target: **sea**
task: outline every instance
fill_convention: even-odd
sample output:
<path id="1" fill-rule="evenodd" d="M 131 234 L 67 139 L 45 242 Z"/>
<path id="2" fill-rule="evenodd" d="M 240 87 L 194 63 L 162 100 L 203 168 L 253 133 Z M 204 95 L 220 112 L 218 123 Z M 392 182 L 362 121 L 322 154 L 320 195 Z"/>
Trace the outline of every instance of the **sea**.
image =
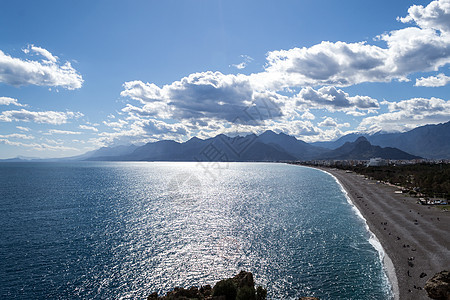
<path id="1" fill-rule="evenodd" d="M 279 163 L 149 162 L 24 162 L 22 163 L 0 163 L 0 299 L 144 299 L 153 292 L 164 293 L 178 286 L 186 287 L 213 284 L 219 280 L 231 277 L 243 270 L 253 272 L 255 283 L 268 289 L 268 299 L 297 299 L 301 296 L 314 296 L 323 299 L 392 299 L 391 287 L 382 263 L 382 248 L 378 247 L 364 220 L 348 200 L 344 191 L 334 177 L 317 169 Z"/>

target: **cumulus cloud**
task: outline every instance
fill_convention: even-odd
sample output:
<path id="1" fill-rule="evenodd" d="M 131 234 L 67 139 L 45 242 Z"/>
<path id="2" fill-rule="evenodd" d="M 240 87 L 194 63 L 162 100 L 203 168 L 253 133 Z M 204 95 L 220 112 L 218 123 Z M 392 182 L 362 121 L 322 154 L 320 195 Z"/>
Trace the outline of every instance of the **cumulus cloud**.
<path id="1" fill-rule="evenodd" d="M 78 112 L 65 112 L 51 111 L 35 112 L 23 109 L 19 110 L 4 111 L 0 113 L 0 121 L 7 122 L 19 121 L 28 122 L 44 123 L 49 124 L 58 125 L 62 124 L 67 123 L 68 119 L 78 118 L 84 115 Z"/>
<path id="2" fill-rule="evenodd" d="M 98 135 L 100 136 L 96 143 L 100 143 L 104 145 L 134 143 L 140 143 L 161 140 L 172 140 L 181 141 L 185 140 L 185 137 L 190 135 L 190 133 L 187 125 L 183 123 L 171 123 L 160 120 L 152 119 L 136 119 L 126 122 L 124 121 L 114 125 L 122 126 L 120 128 L 111 126 L 116 131 L 112 132 L 102 132 Z"/>
<path id="3" fill-rule="evenodd" d="M 335 119 L 334 119 L 330 117 L 325 117 L 323 121 L 319 123 L 318 124 L 319 127 L 332 127 L 339 128 L 344 127 L 348 127 L 351 125 L 348 123 L 338 124 Z"/>
<path id="4" fill-rule="evenodd" d="M 416 82 L 415 86 L 432 87 L 439 87 L 447 85 L 450 81 L 450 77 L 442 73 L 441 73 L 436 76 L 424 77 L 417 79 L 416 78 Z"/>
<path id="5" fill-rule="evenodd" d="M 120 118 L 118 121 L 114 122 L 109 122 L 103 121 L 103 125 L 104 123 L 106 126 L 118 129 L 120 129 L 127 125 L 128 123 L 128 122 L 124 120 L 120 120 Z"/>
<path id="6" fill-rule="evenodd" d="M 39 61 L 33 60 L 24 60 L 10 56 L 0 50 L 0 82 L 15 86 L 31 85 L 61 87 L 71 90 L 81 88 L 83 81 L 82 77 L 72 66 L 70 62 L 60 63 L 58 58 L 45 49 L 32 45 L 23 51 L 27 54 L 36 53 L 44 57 L 44 59 Z"/>
<path id="7" fill-rule="evenodd" d="M 442 0 L 438 1 L 431 1 L 425 8 L 421 5 L 415 5 L 411 6 L 408 10 L 408 16 L 401 18 L 397 19 L 404 23 L 413 22 L 423 28 L 431 28 L 436 30 L 440 30 L 446 32 L 450 32 L 450 1 L 446 0 Z"/>
<path id="8" fill-rule="evenodd" d="M 253 79 L 263 82 L 266 86 L 276 89 L 281 89 L 287 87 L 322 85 L 329 85 L 344 86 L 369 81 L 387 81 L 391 79 L 386 77 L 386 69 L 385 62 L 388 56 L 388 50 L 375 46 L 369 45 L 364 42 L 359 43 L 331 42 L 326 41 L 308 48 L 295 48 L 287 50 L 270 51 L 267 56 L 267 66 L 265 72 L 253 75 Z"/>
<path id="9" fill-rule="evenodd" d="M 22 106 L 22 107 L 26 106 L 19 103 L 17 99 L 12 98 L 8 97 L 0 97 L 0 105 L 9 105 Z"/>
<path id="10" fill-rule="evenodd" d="M 343 112 L 356 118 L 379 112 L 380 104 L 377 99 L 362 95 L 349 95 L 342 87 L 369 82 L 410 81 L 408 77 L 417 72 L 436 71 L 450 62 L 449 0 L 432 1 L 428 6 L 412 6 L 405 17 L 397 19 L 401 22 L 411 24 L 402 29 L 390 31 L 377 37 L 378 45 L 372 45 L 367 42 L 349 43 L 341 41 L 333 42 L 326 41 L 309 47 L 272 51 L 266 55 L 267 62 L 263 72 L 246 75 L 223 74 L 219 72 L 204 72 L 194 73 L 171 83 L 162 86 L 137 80 L 124 83 L 121 95 L 137 101 L 137 103 L 128 103 L 118 114 L 127 116 L 115 122 L 103 122 L 114 130 L 107 138 L 124 138 L 127 134 L 135 137 L 139 134 L 152 138 L 161 136 L 165 133 L 175 136 L 184 132 L 205 136 L 229 132 L 237 128 L 243 132 L 257 132 L 263 129 L 280 129 L 309 141 L 339 137 L 343 127 L 349 127 L 348 123 L 338 124 L 335 119 L 325 119 L 316 127 L 309 121 L 315 118 L 311 111 L 317 109 L 324 109 L 330 112 Z M 378 116 L 368 117 L 361 123 L 361 128 L 377 129 L 382 127 L 394 129 L 392 125 L 383 126 L 382 121 L 397 117 L 403 122 L 410 109 L 389 106 L 390 112 Z M 436 86 L 449 79 L 441 74 L 435 77 L 417 79 L 416 86 Z M 424 109 L 428 114 L 422 113 L 423 119 L 436 120 L 442 112 Z M 250 60 L 243 56 L 245 62 L 234 66 L 242 70 Z M 227 127 L 222 124 L 234 123 L 235 127 Z M 403 127 L 414 126 L 406 121 Z M 423 124 L 417 121 L 417 126 Z"/>
<path id="11" fill-rule="evenodd" d="M 321 122 L 317 125 L 319 126 L 322 127 L 337 127 L 338 125 L 336 121 L 332 118 L 330 117 L 328 117 L 324 119 L 325 120 Z"/>
<path id="12" fill-rule="evenodd" d="M 438 98 L 432 98 L 428 99 L 424 98 L 412 98 L 414 99 L 404 100 L 397 102 L 386 102 L 389 112 L 375 116 L 365 118 L 360 124 L 358 129 L 364 131 L 370 132 L 387 131 L 404 131 L 412 129 L 416 127 L 428 124 L 437 124 L 442 122 L 446 122 L 450 120 L 450 101 L 446 101 Z"/>
<path id="13" fill-rule="evenodd" d="M 251 76 L 255 83 L 263 87 L 279 90 L 283 88 L 322 85 L 347 86 L 367 82 L 388 82 L 396 79 L 404 82 L 411 73 L 422 71 L 435 71 L 450 62 L 450 19 L 449 0 L 432 1 L 427 7 L 413 6 L 409 9 L 407 17 L 398 19 L 402 22 L 411 22 L 417 26 L 392 31 L 377 37 L 382 41 L 386 42 L 387 47 L 382 47 L 370 45 L 365 42 L 353 43 L 325 41 L 311 47 L 295 48 L 287 50 L 278 50 L 269 52 L 267 56 L 267 65 L 265 71 Z"/>
<path id="14" fill-rule="evenodd" d="M 142 116 L 163 118 L 185 119 L 197 119 L 208 118 L 232 121 L 243 115 L 243 111 L 249 107 L 263 105 L 267 107 L 277 107 L 282 97 L 274 92 L 256 91 L 251 84 L 248 77 L 242 74 L 234 75 L 225 75 L 219 72 L 211 72 L 194 73 L 161 88 L 151 83 L 144 83 L 140 81 L 125 82 L 121 96 L 140 101 L 145 106 L 139 107 L 128 105 L 122 111 L 132 113 Z M 261 119 L 275 117 L 269 114 L 260 114 Z M 278 114 L 282 113 L 278 110 Z"/>
<path id="15" fill-rule="evenodd" d="M 171 84 L 160 87 L 154 84 L 137 81 L 125 82 L 121 96 L 139 101 L 138 105 L 128 103 L 121 112 L 127 114 L 126 120 L 120 120 L 116 122 L 104 122 L 104 124 L 113 128 L 116 132 L 109 135 L 112 139 L 123 138 L 125 134 L 136 136 L 138 134 L 149 134 L 153 137 L 160 136 L 164 133 L 178 140 L 184 132 L 191 132 L 203 137 L 214 136 L 220 133 L 228 134 L 258 132 L 269 129 L 282 128 L 298 137 L 330 137 L 330 130 L 325 135 L 323 130 L 315 126 L 307 120 L 316 119 L 309 109 L 319 109 L 324 108 L 330 111 L 341 111 L 350 112 L 358 110 L 370 111 L 378 109 L 379 105 L 377 100 L 366 96 L 351 96 L 342 90 L 331 87 L 324 87 L 318 90 L 309 87 L 303 89 L 293 97 L 282 95 L 276 92 L 255 88 L 247 75 L 225 75 L 219 72 L 204 72 L 193 74 Z M 177 120 L 179 124 L 183 123 L 181 128 L 168 127 L 166 122 L 160 123 L 160 120 Z M 279 127 L 281 123 L 292 124 L 297 124 L 297 130 L 290 126 Z M 341 132 L 334 130 L 331 136 L 335 136 Z M 346 126 L 337 123 L 335 127 Z M 223 127 L 220 123 L 231 125 Z"/>
<path id="16" fill-rule="evenodd" d="M 336 89 L 335 87 L 330 87 L 326 86 L 316 90 L 310 87 L 303 88 L 295 98 L 296 100 L 296 104 L 300 106 L 305 104 L 311 108 L 325 108 L 331 111 L 341 110 L 345 111 L 349 111 L 357 109 L 362 110 L 371 110 L 380 108 L 377 100 L 367 96 L 349 96 L 349 94 L 340 89 Z"/>
<path id="17" fill-rule="evenodd" d="M 310 112 L 311 111 L 307 111 L 305 112 L 301 115 L 301 119 L 313 120 L 315 119 L 315 115 Z"/>

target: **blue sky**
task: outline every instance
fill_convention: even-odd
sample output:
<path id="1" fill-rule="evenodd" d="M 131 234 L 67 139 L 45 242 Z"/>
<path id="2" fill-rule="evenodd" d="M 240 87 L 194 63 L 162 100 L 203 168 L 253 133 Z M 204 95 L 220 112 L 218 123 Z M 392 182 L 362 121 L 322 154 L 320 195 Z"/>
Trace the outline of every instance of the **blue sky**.
<path id="1" fill-rule="evenodd" d="M 194 136 L 205 138 L 222 133 L 231 134 L 260 133 L 268 129 L 289 134 L 308 142 L 335 139 L 349 132 L 405 131 L 422 125 L 450 121 L 449 83 L 450 43 L 450 1 L 263 1 L 209 1 L 3 1 L 0 15 L 0 158 L 21 156 L 44 157 L 60 157 L 80 154 L 107 145 L 142 143 L 164 139 L 184 141 Z"/>

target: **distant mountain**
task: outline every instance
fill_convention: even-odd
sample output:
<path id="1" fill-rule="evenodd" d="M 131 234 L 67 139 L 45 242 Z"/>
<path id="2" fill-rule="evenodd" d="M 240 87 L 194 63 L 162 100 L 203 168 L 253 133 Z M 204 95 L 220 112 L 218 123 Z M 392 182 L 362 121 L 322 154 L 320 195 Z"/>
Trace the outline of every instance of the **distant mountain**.
<path id="1" fill-rule="evenodd" d="M 195 137 L 184 143 L 180 143 L 169 140 L 148 143 L 127 154 L 111 156 L 91 156 L 85 160 L 132 161 L 269 161 L 296 160 L 297 157 L 289 153 L 280 146 L 274 143 L 267 144 L 258 139 L 260 138 L 253 134 L 243 137 L 239 136 L 235 137 L 230 137 L 222 134 L 212 138 L 204 140 Z M 287 135 L 286 138 L 292 138 Z"/>
<path id="2" fill-rule="evenodd" d="M 308 160 L 318 155 L 327 151 L 327 149 L 320 147 L 314 146 L 303 141 L 299 140 L 292 136 L 289 136 L 283 133 L 277 134 L 270 130 L 268 130 L 259 136 L 258 139 L 261 142 L 266 144 L 271 145 L 279 149 L 287 152 L 294 157 L 299 160 Z"/>
<path id="3" fill-rule="evenodd" d="M 330 149 L 335 149 L 345 144 L 346 142 L 353 141 L 358 137 L 365 136 L 371 144 L 383 147 L 394 147 L 409 153 L 426 158 L 435 159 L 450 159 L 450 122 L 434 125 L 425 125 L 403 133 L 378 133 L 371 135 L 366 135 L 354 133 L 344 136 L 335 141 L 327 142 L 320 142 L 312 143 L 312 145 Z"/>
<path id="4" fill-rule="evenodd" d="M 321 147 L 328 149 L 335 149 L 342 146 L 343 145 L 347 142 L 352 142 L 356 140 L 358 138 L 363 136 L 368 137 L 370 137 L 368 135 L 364 135 L 359 133 L 353 133 L 342 136 L 338 139 L 334 141 L 330 141 L 314 142 L 309 144 L 311 145 Z"/>
<path id="5" fill-rule="evenodd" d="M 384 148 L 373 146 L 364 138 L 360 138 L 353 142 L 348 142 L 333 151 L 311 145 L 286 134 L 282 133 L 277 134 L 272 131 L 267 131 L 258 136 L 254 134 L 245 136 L 229 137 L 223 134 L 204 140 L 195 137 L 183 143 L 170 140 L 166 140 L 148 143 L 140 147 L 116 148 L 101 148 L 82 160 L 109 161 L 282 161 L 324 159 L 369 159 L 375 157 L 380 157 L 390 159 L 412 159 L 417 157 L 393 148 Z"/>
<path id="6" fill-rule="evenodd" d="M 113 147 L 103 147 L 95 151 L 89 155 L 90 158 L 99 157 L 109 157 L 125 155 L 129 154 L 136 150 L 138 146 L 131 144 L 133 145 L 121 145 Z"/>
<path id="7" fill-rule="evenodd" d="M 421 126 L 410 131 L 403 133 L 377 134 L 373 135 L 368 138 L 371 143 L 384 147 L 388 146 L 397 148 L 412 154 L 428 158 L 437 159 L 441 158 L 446 159 L 450 159 L 450 122 L 441 124 Z"/>
<path id="8" fill-rule="evenodd" d="M 44 159 L 34 159 L 18 158 L 0 161 L 111 161 L 287 161 L 321 159 L 369 159 L 375 157 L 379 157 L 387 159 L 413 159 L 419 157 L 391 147 L 372 146 L 368 139 L 354 135 L 348 135 L 334 142 L 336 144 L 343 143 L 334 150 L 312 145 L 283 133 L 276 133 L 269 130 L 258 136 L 254 134 L 243 136 L 230 137 L 223 134 L 205 140 L 194 137 L 187 141 L 181 143 L 170 140 L 165 140 L 148 143 L 142 146 L 131 145 L 125 146 L 105 147 L 76 156 L 64 158 Z M 443 145 L 442 155 L 449 154 L 445 147 L 449 140 L 441 141 Z M 375 139 L 379 136 L 371 136 Z M 429 148 L 434 149 L 431 144 Z M 442 133 L 441 137 L 446 136 Z"/>
<path id="9" fill-rule="evenodd" d="M 410 154 L 395 148 L 389 147 L 383 148 L 379 146 L 374 146 L 364 137 L 359 137 L 353 142 L 347 142 L 343 145 L 334 150 L 322 154 L 317 158 L 324 159 L 347 160 L 355 159 L 353 160 L 366 160 L 377 157 L 385 159 L 391 159 L 408 160 L 421 158 Z"/>

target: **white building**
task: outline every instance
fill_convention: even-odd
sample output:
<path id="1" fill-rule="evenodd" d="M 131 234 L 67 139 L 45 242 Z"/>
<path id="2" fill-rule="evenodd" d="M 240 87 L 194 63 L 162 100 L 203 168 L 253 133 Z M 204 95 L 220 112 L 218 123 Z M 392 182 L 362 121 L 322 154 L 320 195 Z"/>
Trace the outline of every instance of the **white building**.
<path id="1" fill-rule="evenodd" d="M 386 166 L 388 164 L 387 160 L 380 158 L 371 158 L 367 166 Z"/>

